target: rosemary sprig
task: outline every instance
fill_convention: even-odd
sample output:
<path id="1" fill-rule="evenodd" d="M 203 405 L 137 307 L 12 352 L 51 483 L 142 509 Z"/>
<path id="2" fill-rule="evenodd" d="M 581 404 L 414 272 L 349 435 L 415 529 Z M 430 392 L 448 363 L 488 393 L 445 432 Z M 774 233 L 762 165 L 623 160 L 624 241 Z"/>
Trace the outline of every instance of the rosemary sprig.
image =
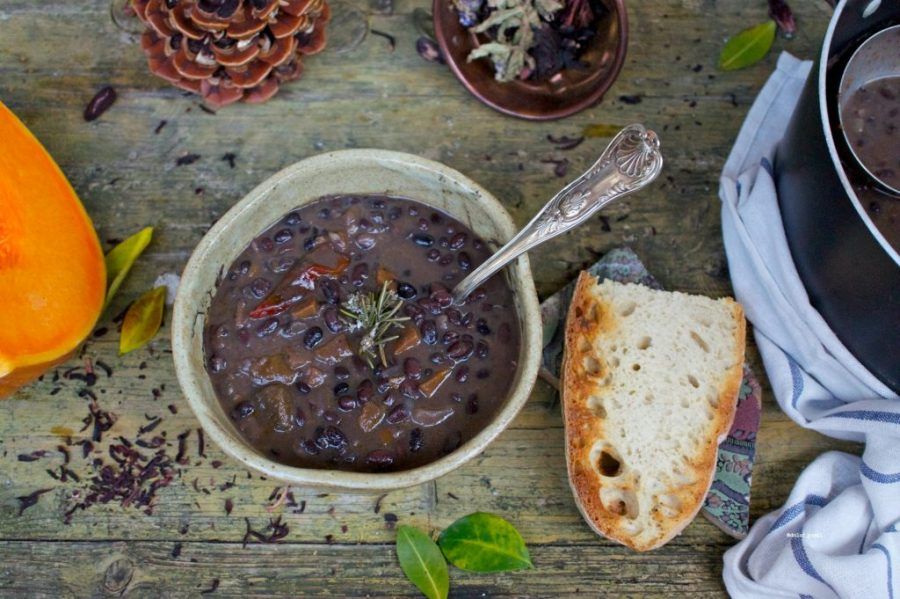
<path id="1" fill-rule="evenodd" d="M 387 367 L 388 363 L 384 349 L 388 343 L 399 338 L 399 335 L 388 335 L 392 328 L 397 327 L 410 317 L 396 316 L 403 302 L 389 286 L 389 282 L 385 281 L 379 293 L 354 293 L 341 305 L 340 314 L 346 318 L 351 331 L 356 330 L 364 331 L 359 343 L 358 354 L 373 369 L 375 359 L 380 359 L 382 366 Z"/>

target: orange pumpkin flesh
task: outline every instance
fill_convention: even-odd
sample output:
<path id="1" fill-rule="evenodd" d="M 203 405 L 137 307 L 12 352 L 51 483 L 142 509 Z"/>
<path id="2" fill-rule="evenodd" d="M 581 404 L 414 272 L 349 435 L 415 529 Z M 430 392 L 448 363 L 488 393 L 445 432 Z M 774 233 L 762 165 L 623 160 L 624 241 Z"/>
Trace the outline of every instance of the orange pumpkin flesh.
<path id="1" fill-rule="evenodd" d="M 0 101 L 0 398 L 10 395 L 13 391 L 67 358 L 89 334 L 102 310 L 106 288 L 104 257 L 91 222 L 77 196 L 62 172 L 40 143 L 7 107 Z"/>

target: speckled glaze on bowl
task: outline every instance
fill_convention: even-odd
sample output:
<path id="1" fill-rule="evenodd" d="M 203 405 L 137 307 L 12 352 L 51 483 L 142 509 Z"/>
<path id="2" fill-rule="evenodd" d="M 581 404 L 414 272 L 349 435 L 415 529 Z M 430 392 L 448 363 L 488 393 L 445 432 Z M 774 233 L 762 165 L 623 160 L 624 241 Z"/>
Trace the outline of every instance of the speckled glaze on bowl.
<path id="1" fill-rule="evenodd" d="M 264 475 L 290 484 L 360 492 L 387 490 L 420 484 L 448 473 L 482 452 L 510 423 L 528 399 L 537 375 L 541 350 L 541 328 L 538 302 L 527 257 L 523 255 L 504 272 L 514 293 L 521 335 L 519 361 L 508 396 L 486 428 L 453 452 L 432 463 L 409 470 L 387 473 L 366 473 L 292 467 L 271 460 L 244 441 L 217 400 L 204 365 L 203 338 L 205 315 L 216 287 L 217 278 L 258 234 L 291 210 L 326 195 L 377 193 L 408 197 L 444 211 L 459 219 L 495 248 L 514 236 L 515 227 L 507 212 L 491 194 L 460 173 L 438 163 L 412 155 L 380 150 L 347 150 L 318 155 L 299 162 L 279 172 L 255 188 L 216 223 L 197 246 L 184 271 L 174 308 L 172 342 L 177 376 L 183 393 L 207 435 L 230 456 Z"/>

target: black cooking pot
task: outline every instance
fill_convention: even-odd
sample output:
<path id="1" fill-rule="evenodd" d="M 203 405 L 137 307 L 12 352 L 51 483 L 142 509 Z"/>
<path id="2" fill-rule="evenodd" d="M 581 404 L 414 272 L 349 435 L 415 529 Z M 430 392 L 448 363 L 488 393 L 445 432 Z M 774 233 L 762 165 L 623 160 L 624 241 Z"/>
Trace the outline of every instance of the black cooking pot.
<path id="1" fill-rule="evenodd" d="M 866 211 L 860 197 L 858 177 L 841 146 L 844 137 L 835 129 L 836 93 L 842 70 L 841 63 L 865 37 L 900 20 L 900 1 L 884 0 L 875 11 L 871 0 L 844 0 L 838 4 L 827 32 L 820 57 L 811 72 L 786 132 L 776 151 L 774 167 L 780 208 L 788 242 L 797 269 L 812 303 L 845 346 L 871 372 L 895 392 L 900 393 L 900 257 Z"/>

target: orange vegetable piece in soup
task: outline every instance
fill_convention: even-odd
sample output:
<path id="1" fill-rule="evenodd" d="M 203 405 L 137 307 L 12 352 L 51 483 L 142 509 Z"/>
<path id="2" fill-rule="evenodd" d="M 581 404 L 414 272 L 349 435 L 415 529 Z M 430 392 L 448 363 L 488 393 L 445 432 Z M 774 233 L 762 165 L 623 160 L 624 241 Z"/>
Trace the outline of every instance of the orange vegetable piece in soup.
<path id="1" fill-rule="evenodd" d="M 103 255 L 94 228 L 80 201 L 64 175 L 40 143 L 5 105 L 0 102 L 0 398 L 4 397 L 68 357 L 89 333 L 100 315 L 106 292 L 106 275 Z"/>

